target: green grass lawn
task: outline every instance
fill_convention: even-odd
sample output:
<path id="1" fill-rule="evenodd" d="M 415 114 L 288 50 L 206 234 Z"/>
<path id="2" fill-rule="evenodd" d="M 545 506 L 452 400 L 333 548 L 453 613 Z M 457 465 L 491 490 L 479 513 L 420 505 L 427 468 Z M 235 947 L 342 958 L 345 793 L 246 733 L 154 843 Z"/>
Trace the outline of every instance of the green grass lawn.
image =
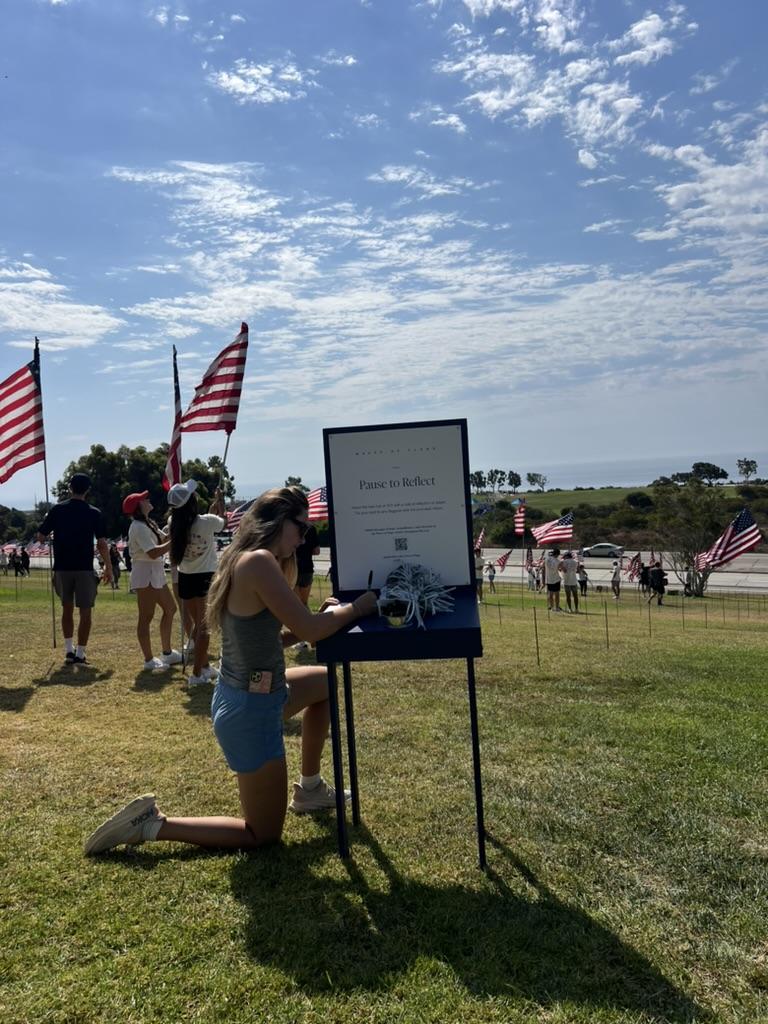
<path id="1" fill-rule="evenodd" d="M 531 508 L 536 508 L 551 515 L 560 515 L 563 508 L 571 508 L 577 504 L 600 505 L 619 504 L 631 493 L 638 491 L 652 495 L 652 488 L 645 486 L 621 487 L 599 488 L 584 490 L 565 490 L 541 493 L 535 491 L 525 492 L 521 490 L 517 495 L 511 496 L 513 500 L 517 497 L 524 497 Z M 719 489 L 728 499 L 736 496 L 736 487 L 728 485 Z"/>
<path id="2" fill-rule="evenodd" d="M 181 671 L 141 673 L 132 599 L 124 592 L 100 595 L 87 666 L 66 668 L 50 643 L 50 610 L 42 579 L 16 593 L 13 580 L 0 578 L 3 660 L 0 672 L 0 762 L 3 809 L 0 842 L 0 1019 L 3 1023 L 180 1022 L 415 1022 L 755 1022 L 768 1019 L 768 843 L 765 660 L 768 616 L 763 602 L 707 601 L 650 610 L 631 595 L 607 609 L 592 596 L 586 616 L 547 616 L 540 598 L 536 606 L 541 665 L 537 666 L 532 603 L 514 591 L 482 611 L 485 656 L 478 664 L 479 707 L 490 871 L 477 870 L 467 703 L 461 662 L 360 665 L 354 669 L 363 828 L 351 831 L 352 858 L 345 864 L 336 856 L 335 817 L 288 819 L 283 845 L 251 854 L 207 854 L 178 845 L 155 844 L 86 861 L 79 853 L 83 837 L 127 797 L 151 789 L 165 812 L 180 814 L 238 813 L 236 790 L 209 728 L 209 693 L 185 691 Z M 298 734 L 292 727 L 286 738 L 291 775 L 298 766 Z"/>

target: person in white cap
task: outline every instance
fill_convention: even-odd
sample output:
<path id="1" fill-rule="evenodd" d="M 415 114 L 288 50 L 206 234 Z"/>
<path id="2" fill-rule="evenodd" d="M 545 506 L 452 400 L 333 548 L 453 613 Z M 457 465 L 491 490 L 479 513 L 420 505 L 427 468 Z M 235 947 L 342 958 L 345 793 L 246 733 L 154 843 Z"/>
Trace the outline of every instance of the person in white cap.
<path id="1" fill-rule="evenodd" d="M 182 661 L 181 653 L 172 648 L 171 635 L 175 603 L 166 583 L 163 559 L 169 545 L 159 528 L 148 516 L 153 507 L 149 499 L 149 491 L 131 493 L 122 502 L 122 511 L 133 518 L 128 533 L 128 546 L 131 565 L 130 590 L 136 594 L 138 606 L 137 636 L 144 658 L 144 669 L 149 670 L 167 668 Z M 163 657 L 153 657 L 150 628 L 157 606 L 161 609 L 159 628 Z"/>
<path id="2" fill-rule="evenodd" d="M 209 635 L 205 614 L 205 605 L 209 587 L 218 562 L 215 534 L 225 530 L 226 520 L 223 496 L 218 489 L 207 514 L 199 514 L 196 492 L 199 484 L 194 480 L 172 485 L 168 493 L 168 502 L 172 510 L 169 522 L 171 564 L 178 566 L 178 589 L 180 597 L 191 616 L 194 630 L 194 659 L 192 672 L 188 678 L 188 687 L 210 684 L 215 675 L 208 658 Z"/>

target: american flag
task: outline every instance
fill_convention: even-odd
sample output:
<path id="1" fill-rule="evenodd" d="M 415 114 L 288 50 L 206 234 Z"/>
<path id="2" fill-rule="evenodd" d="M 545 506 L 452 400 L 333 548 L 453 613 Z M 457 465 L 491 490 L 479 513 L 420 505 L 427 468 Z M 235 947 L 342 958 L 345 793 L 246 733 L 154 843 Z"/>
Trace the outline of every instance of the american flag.
<path id="1" fill-rule="evenodd" d="M 624 571 L 629 577 L 629 581 L 633 581 L 639 576 L 641 569 L 641 557 L 638 551 L 630 560 Z"/>
<path id="2" fill-rule="evenodd" d="M 181 418 L 179 429 L 183 432 L 225 430 L 228 434 L 235 430 L 244 373 L 248 343 L 248 325 L 243 321 L 239 335 L 216 358 L 208 368 L 188 408 Z"/>
<path id="3" fill-rule="evenodd" d="M 574 520 L 573 513 L 570 512 L 558 519 L 551 521 L 531 530 L 539 546 L 560 541 L 571 540 L 573 537 L 573 524 Z"/>
<path id="4" fill-rule="evenodd" d="M 328 519 L 327 491 L 324 485 L 309 492 L 307 496 L 309 506 L 308 521 L 314 521 Z"/>
<path id="5" fill-rule="evenodd" d="M 496 565 L 503 571 L 505 568 L 513 549 L 512 548 L 496 560 Z"/>
<path id="6" fill-rule="evenodd" d="M 486 528 L 482 527 L 480 533 L 475 542 L 474 547 L 474 551 L 477 553 L 481 551 L 483 543 L 485 536 L 485 529 Z"/>
<path id="7" fill-rule="evenodd" d="M 176 346 L 173 346 L 173 364 L 175 412 L 172 436 L 169 448 L 169 453 L 162 482 L 164 490 L 169 491 L 174 484 L 181 482 L 181 432 L 180 428 L 181 420 L 181 399 L 178 375 Z"/>
<path id="8" fill-rule="evenodd" d="M 244 515 L 252 505 L 255 499 L 252 499 L 242 504 L 235 509 L 226 514 L 227 522 L 227 529 L 234 533 L 236 532 Z"/>
<path id="9" fill-rule="evenodd" d="M 514 528 L 515 534 L 520 535 L 524 534 L 525 530 L 525 518 L 526 508 L 525 501 L 523 498 L 519 504 L 514 516 Z"/>
<path id="10" fill-rule="evenodd" d="M 710 570 L 727 563 L 731 561 L 741 554 L 751 550 L 761 542 L 762 535 L 750 511 L 745 507 L 729 525 L 724 532 L 707 551 L 700 553 L 696 558 L 696 567 L 698 571 Z"/>
<path id="11" fill-rule="evenodd" d="M 5 380 L 0 385 L 0 483 L 6 483 L 17 471 L 45 459 L 45 447 L 40 376 L 39 342 L 36 336 L 33 360 Z"/>

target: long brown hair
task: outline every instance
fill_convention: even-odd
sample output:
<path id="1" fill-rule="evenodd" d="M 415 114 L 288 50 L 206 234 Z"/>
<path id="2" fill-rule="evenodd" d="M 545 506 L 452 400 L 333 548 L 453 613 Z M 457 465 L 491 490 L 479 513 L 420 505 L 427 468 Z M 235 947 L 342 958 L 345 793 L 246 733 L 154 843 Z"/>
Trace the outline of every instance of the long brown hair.
<path id="1" fill-rule="evenodd" d="M 184 505 L 172 509 L 169 519 L 170 541 L 170 562 L 177 567 L 183 559 L 189 542 L 191 527 L 198 514 L 198 504 L 196 495 L 192 494 Z"/>
<path id="2" fill-rule="evenodd" d="M 258 497 L 242 518 L 232 542 L 222 554 L 208 593 L 206 615 L 210 630 L 220 626 L 222 613 L 225 607 L 237 562 L 241 553 L 269 547 L 277 538 L 285 521 L 307 511 L 309 507 L 305 493 L 298 487 L 273 488 Z M 297 574 L 295 554 L 281 561 L 281 568 L 290 586 L 295 586 Z"/>
<path id="3" fill-rule="evenodd" d="M 157 525 L 138 509 L 138 505 L 132 514 L 133 520 L 143 523 L 149 527 L 149 528 L 155 536 L 159 544 L 164 543 L 166 538 L 161 533 Z"/>

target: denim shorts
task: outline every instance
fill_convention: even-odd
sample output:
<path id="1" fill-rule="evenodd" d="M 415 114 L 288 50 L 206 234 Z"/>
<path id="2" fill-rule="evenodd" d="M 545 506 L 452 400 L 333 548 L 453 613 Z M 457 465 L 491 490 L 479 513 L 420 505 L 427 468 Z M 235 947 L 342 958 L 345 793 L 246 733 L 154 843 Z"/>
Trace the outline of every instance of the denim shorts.
<path id="1" fill-rule="evenodd" d="M 267 694 L 252 693 L 232 687 L 220 680 L 214 691 L 211 709 L 214 732 L 230 769 L 238 773 L 253 772 L 261 768 L 268 761 L 285 757 L 285 750 L 283 736 L 283 708 L 288 699 L 288 690 L 285 685 Z"/>

